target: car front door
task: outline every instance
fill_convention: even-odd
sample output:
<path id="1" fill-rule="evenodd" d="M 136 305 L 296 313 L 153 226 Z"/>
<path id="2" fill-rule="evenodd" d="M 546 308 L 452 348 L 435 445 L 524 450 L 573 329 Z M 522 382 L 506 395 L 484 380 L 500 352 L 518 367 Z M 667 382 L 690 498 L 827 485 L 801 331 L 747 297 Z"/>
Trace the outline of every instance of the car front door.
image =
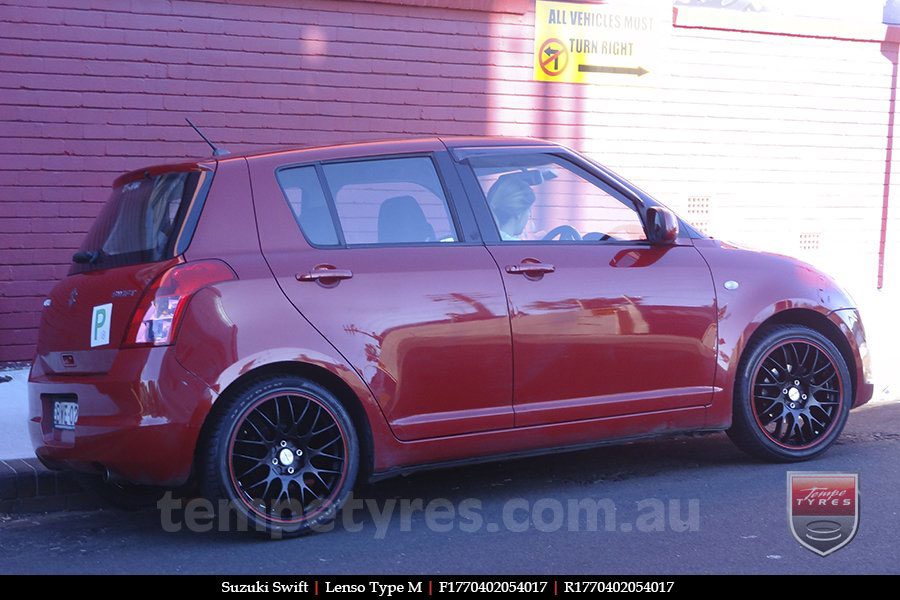
<path id="1" fill-rule="evenodd" d="M 620 189 L 601 178 L 591 165 L 568 153 L 554 154 L 548 150 L 468 157 L 459 166 L 486 242 L 500 268 L 507 292 L 513 338 L 515 424 L 523 426 L 660 411 L 663 420 L 666 411 L 706 406 L 711 400 L 717 337 L 716 300 L 709 268 L 687 237 L 667 246 L 648 243 L 639 209 Z"/>
<path id="2" fill-rule="evenodd" d="M 285 294 L 298 310 L 335 346 L 369 386 L 395 435 L 402 441 L 513 427 L 511 341 L 504 288 L 495 263 L 480 239 L 467 238 L 462 231 L 477 231 L 470 213 L 461 214 L 449 200 L 454 190 L 464 196 L 447 152 L 384 157 L 370 157 L 291 164 L 280 154 L 249 159 L 263 252 Z M 446 172 L 437 166 L 446 161 Z"/>

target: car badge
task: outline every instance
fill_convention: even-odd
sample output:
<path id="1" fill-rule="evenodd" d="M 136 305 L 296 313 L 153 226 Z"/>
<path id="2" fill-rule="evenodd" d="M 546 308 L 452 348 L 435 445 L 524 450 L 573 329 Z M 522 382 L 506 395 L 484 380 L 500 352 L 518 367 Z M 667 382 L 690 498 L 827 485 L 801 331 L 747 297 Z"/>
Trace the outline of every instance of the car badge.
<path id="1" fill-rule="evenodd" d="M 73 288 L 69 295 L 68 304 L 71 308 L 74 305 L 77 300 L 78 293 L 77 288 Z"/>

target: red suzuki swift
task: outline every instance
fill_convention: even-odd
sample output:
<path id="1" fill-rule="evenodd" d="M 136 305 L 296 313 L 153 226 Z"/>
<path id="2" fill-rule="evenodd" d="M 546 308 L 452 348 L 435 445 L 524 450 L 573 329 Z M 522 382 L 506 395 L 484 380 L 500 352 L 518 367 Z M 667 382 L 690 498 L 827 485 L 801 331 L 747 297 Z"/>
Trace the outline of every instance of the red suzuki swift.
<path id="1" fill-rule="evenodd" d="M 51 468 L 91 473 L 126 490 L 198 482 L 209 497 L 230 500 L 253 524 L 284 535 L 303 533 L 333 517 L 359 478 L 376 479 L 413 469 L 580 447 L 679 432 L 725 430 L 742 449 L 772 461 L 806 460 L 826 450 L 840 434 L 851 408 L 869 401 L 872 393 L 863 328 L 852 301 L 829 277 L 794 259 L 740 249 L 705 237 L 646 194 L 607 169 L 564 147 L 534 139 L 430 138 L 270 152 L 146 168 L 121 176 L 63 280 L 46 299 L 30 381 L 30 433 L 38 457 Z"/>

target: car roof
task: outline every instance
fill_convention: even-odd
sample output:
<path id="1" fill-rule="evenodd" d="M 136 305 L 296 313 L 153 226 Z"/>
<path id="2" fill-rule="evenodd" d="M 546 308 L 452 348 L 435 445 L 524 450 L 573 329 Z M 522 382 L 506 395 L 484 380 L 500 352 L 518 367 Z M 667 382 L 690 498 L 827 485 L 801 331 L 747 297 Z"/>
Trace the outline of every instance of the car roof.
<path id="1" fill-rule="evenodd" d="M 176 163 L 160 164 L 141 168 L 125 173 L 115 180 L 117 184 L 148 172 L 164 172 L 171 169 L 184 169 L 194 165 L 205 165 L 212 168 L 215 162 L 227 162 L 246 159 L 250 160 L 271 157 L 279 157 L 289 161 L 311 161 L 434 151 L 464 147 L 537 146 L 558 147 L 555 143 L 535 138 L 525 137 L 483 136 L 431 136 L 429 137 L 414 137 L 345 142 L 331 145 L 301 146 L 286 146 L 252 150 L 247 152 L 236 152 L 214 157 L 199 158 L 194 161 Z"/>
<path id="2" fill-rule="evenodd" d="M 253 158 L 276 155 L 303 155 L 306 160 L 323 160 L 356 156 L 371 156 L 442 150 L 446 148 L 468 147 L 537 145 L 544 146 L 556 146 L 554 143 L 534 138 L 522 137 L 482 136 L 432 136 L 424 137 L 398 138 L 347 142 L 329 145 L 283 147 L 260 150 L 246 153 L 234 154 L 219 158 L 226 160 L 230 158 Z"/>

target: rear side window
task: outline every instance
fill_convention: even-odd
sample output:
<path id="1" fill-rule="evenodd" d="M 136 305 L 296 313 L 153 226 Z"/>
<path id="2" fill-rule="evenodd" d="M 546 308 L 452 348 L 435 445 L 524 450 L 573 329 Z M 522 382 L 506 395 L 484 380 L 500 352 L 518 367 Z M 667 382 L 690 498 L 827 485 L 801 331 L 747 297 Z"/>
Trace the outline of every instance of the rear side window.
<path id="1" fill-rule="evenodd" d="M 295 218 L 303 233 L 312 244 L 325 246 L 338 244 L 338 240 L 328 204 L 317 174 L 315 167 L 309 166 L 283 170 L 278 173 L 278 178 Z"/>
<path id="2" fill-rule="evenodd" d="M 306 166 L 280 170 L 277 176 L 293 213 L 305 236 L 314 245 L 368 245 L 414 244 L 455 242 L 459 240 L 443 188 L 433 163 L 429 157 L 410 157 L 331 163 L 322 166 L 327 192 L 323 192 L 314 166 Z"/>
<path id="3" fill-rule="evenodd" d="M 190 239 L 194 220 L 185 218 L 202 204 L 210 175 L 207 171 L 181 171 L 142 177 L 115 187 L 108 201 L 86 236 L 79 250 L 94 254 L 92 262 L 74 263 L 70 271 L 74 273 L 169 259 L 184 252 Z"/>

